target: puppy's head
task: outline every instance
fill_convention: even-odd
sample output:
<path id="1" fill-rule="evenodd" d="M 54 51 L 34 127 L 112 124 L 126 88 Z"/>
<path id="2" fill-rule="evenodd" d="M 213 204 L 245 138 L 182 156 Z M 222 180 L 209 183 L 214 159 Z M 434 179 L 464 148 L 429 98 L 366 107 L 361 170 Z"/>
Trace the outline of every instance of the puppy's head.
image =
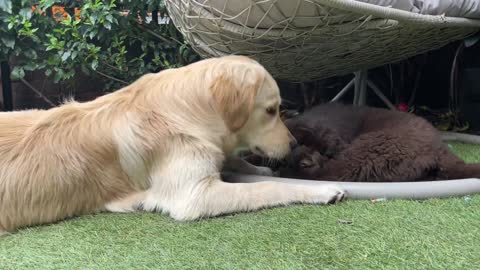
<path id="1" fill-rule="evenodd" d="M 280 176 L 285 177 L 299 177 L 308 179 L 312 179 L 316 178 L 316 173 L 323 165 L 327 160 L 327 158 L 323 156 L 317 151 L 304 145 L 300 145 L 294 149 L 290 155 L 289 154 L 286 160 L 288 164 L 280 170 Z"/>
<path id="2" fill-rule="evenodd" d="M 290 132 L 297 141 L 300 144 L 304 145 L 311 146 L 314 144 L 315 138 L 315 130 L 307 124 L 302 121 L 300 121 L 296 118 L 292 118 L 284 120 L 284 122 L 286 126 Z"/>
<path id="3" fill-rule="evenodd" d="M 216 105 L 226 125 L 238 140 L 238 145 L 247 147 L 256 154 L 275 159 L 284 158 L 290 151 L 291 145 L 296 142 L 280 118 L 279 109 L 281 100 L 278 86 L 270 74 L 258 63 L 246 57 L 236 56 L 227 56 L 220 59 L 216 69 L 218 74 L 214 78 L 211 88 Z"/>

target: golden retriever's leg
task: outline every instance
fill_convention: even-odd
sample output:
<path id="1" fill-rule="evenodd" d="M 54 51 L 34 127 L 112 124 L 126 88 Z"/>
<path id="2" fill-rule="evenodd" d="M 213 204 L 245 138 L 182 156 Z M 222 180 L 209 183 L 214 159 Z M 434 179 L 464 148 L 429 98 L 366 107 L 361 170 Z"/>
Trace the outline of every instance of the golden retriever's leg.
<path id="1" fill-rule="evenodd" d="M 240 183 L 231 183 L 223 182 L 218 171 L 221 166 L 219 160 L 221 156 L 218 152 L 201 150 L 195 147 L 184 144 L 182 148 L 177 148 L 152 166 L 150 177 L 151 187 L 145 192 L 136 194 L 110 204 L 105 207 L 111 211 L 133 211 L 140 208 L 146 211 L 153 211 L 169 213 L 175 220 L 191 220 L 203 217 L 210 217 L 230 213 L 245 211 L 251 211 L 263 208 L 294 203 L 310 203 L 321 204 L 334 203 L 343 199 L 344 193 L 340 188 L 333 186 L 310 187 L 274 182 Z"/>
<path id="2" fill-rule="evenodd" d="M 292 185 L 276 182 L 240 183 L 230 183 L 224 182 L 218 177 L 211 176 L 205 179 L 201 180 L 187 196 L 178 196 L 173 205 L 166 205 L 163 210 L 168 211 L 173 218 L 179 220 L 191 220 L 203 217 L 211 217 L 229 213 L 258 210 L 258 209 L 293 203 L 303 203 L 322 204 L 335 203 L 341 201 L 344 197 L 345 192 L 335 186 L 313 187 L 308 187 Z"/>
<path id="3" fill-rule="evenodd" d="M 133 212 L 140 208 L 146 196 L 146 192 L 142 190 L 142 192 L 133 193 L 126 197 L 118 200 L 113 201 L 105 205 L 105 210 L 111 212 L 118 212 L 122 213 Z"/>
<path id="4" fill-rule="evenodd" d="M 273 171 L 269 168 L 268 167 L 256 166 L 238 157 L 233 156 L 227 158 L 224 164 L 224 169 L 233 172 L 239 173 L 256 175 L 273 176 Z"/>

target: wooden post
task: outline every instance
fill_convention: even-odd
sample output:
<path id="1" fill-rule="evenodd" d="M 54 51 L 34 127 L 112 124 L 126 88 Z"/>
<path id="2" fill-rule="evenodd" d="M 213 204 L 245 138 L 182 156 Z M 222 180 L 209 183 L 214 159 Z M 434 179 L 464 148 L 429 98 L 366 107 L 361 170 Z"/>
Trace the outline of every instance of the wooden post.
<path id="1" fill-rule="evenodd" d="M 10 71 L 10 67 L 7 61 L 2 61 L 0 65 L 1 70 L 2 86 L 3 103 L 4 107 L 4 111 L 12 111 L 13 109 L 13 102 L 12 89 L 10 76 L 11 72 Z"/>

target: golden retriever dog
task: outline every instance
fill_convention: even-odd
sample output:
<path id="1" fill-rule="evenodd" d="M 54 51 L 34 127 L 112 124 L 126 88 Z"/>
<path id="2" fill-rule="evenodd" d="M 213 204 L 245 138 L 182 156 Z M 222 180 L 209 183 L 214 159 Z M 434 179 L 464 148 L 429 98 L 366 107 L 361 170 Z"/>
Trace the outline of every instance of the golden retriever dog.
<path id="1" fill-rule="evenodd" d="M 234 158 L 229 158 L 235 147 L 247 147 L 255 153 L 271 158 L 282 158 L 289 153 L 293 138 L 279 117 L 280 96 L 278 86 L 272 77 L 260 64 L 248 58 L 239 56 L 228 56 L 204 60 L 184 67 L 145 75 L 126 87 L 86 103 L 70 102 L 48 110 L 34 110 L 0 113 L 0 233 L 5 233 L 22 227 L 48 223 L 83 214 L 102 211 L 129 212 L 140 210 L 165 212 L 177 220 L 189 220 L 292 203 L 330 203 L 340 201 L 345 193 L 335 186 L 308 187 L 272 182 L 248 183 L 229 183 L 221 181 L 220 172 L 224 166 L 248 173 L 270 174 L 270 169 L 256 167 Z"/>

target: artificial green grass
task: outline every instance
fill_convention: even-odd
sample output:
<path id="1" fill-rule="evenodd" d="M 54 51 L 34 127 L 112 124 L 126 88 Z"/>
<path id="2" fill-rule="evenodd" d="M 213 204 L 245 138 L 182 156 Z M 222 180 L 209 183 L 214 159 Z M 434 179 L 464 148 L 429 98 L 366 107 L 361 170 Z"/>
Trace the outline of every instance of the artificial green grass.
<path id="1" fill-rule="evenodd" d="M 0 269 L 233 269 L 478 269 L 480 262 L 480 195 L 462 198 L 440 199 L 421 201 L 398 200 L 373 203 L 369 201 L 347 201 L 335 206 L 294 206 L 270 209 L 187 223 L 176 222 L 163 215 L 148 213 L 122 214 L 103 214 L 81 217 L 52 225 L 26 229 L 0 239 Z M 480 162 L 480 146 L 452 144 L 454 151 L 469 162 Z"/>

